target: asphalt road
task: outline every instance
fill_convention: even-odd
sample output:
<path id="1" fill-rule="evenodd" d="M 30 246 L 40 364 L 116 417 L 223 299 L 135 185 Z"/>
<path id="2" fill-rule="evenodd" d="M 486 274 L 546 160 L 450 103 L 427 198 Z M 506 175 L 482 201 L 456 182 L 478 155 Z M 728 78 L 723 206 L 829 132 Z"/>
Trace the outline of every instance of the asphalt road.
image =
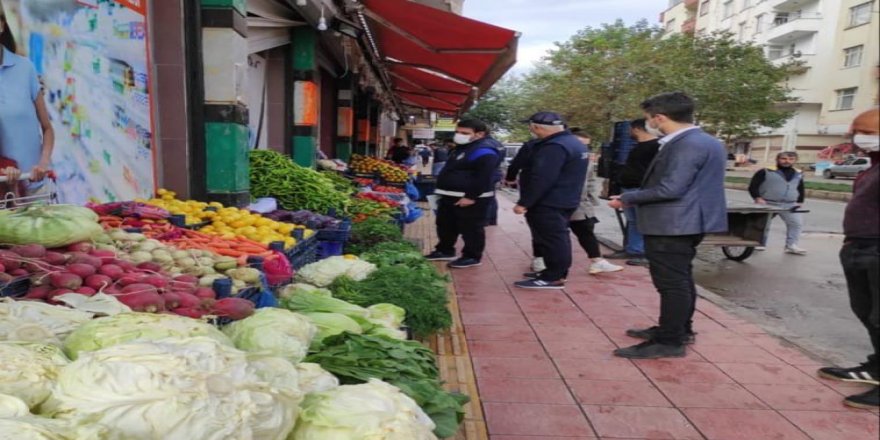
<path id="1" fill-rule="evenodd" d="M 810 213 L 805 214 L 805 232 L 800 245 L 809 251 L 805 257 L 783 253 L 785 228 L 780 218 L 773 221 L 767 250 L 756 253 L 745 262 L 739 263 L 727 260 L 718 248 L 702 248 L 695 264 L 695 275 L 698 284 L 728 301 L 733 311 L 751 320 L 773 334 L 780 336 L 829 361 L 846 365 L 863 361 L 870 348 L 867 333 L 850 312 L 845 282 L 837 256 L 842 242 L 842 220 L 845 204 L 841 202 L 808 199 L 804 206 Z M 609 209 L 600 210 L 597 232 L 600 236 L 621 243 L 622 236 L 613 212 Z M 738 201 L 751 201 L 746 191 L 727 190 L 728 199 Z"/>

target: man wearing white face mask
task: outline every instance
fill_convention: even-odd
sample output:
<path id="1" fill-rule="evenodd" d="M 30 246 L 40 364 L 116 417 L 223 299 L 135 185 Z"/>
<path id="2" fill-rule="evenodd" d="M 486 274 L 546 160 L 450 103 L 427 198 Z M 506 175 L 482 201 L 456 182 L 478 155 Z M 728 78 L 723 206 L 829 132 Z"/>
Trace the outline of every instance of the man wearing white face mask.
<path id="1" fill-rule="evenodd" d="M 481 121 L 471 119 L 458 122 L 453 140 L 457 146 L 448 159 L 437 179 L 435 195 L 439 196 L 436 221 L 437 233 L 439 241 L 432 253 L 425 257 L 432 261 L 452 260 L 448 267 L 458 269 L 480 265 L 485 245 L 485 227 L 488 223 L 490 202 L 495 195 L 494 190 L 493 176 L 502 159 L 499 153 L 502 147 L 499 142 L 489 136 L 487 125 Z M 465 243 L 460 258 L 456 259 L 455 245 L 460 235 Z"/>
<path id="2" fill-rule="evenodd" d="M 854 144 L 869 155 L 873 165 L 858 177 L 853 185 L 853 196 L 846 208 L 843 224 L 845 239 L 839 256 L 847 282 L 851 308 L 868 332 L 874 351 L 862 365 L 851 368 L 826 367 L 819 370 L 817 374 L 826 378 L 848 382 L 858 382 L 874 385 L 871 389 L 863 393 L 850 396 L 843 400 L 846 405 L 861 408 L 880 408 L 880 330 L 880 109 L 874 109 L 860 114 L 854 121 L 851 129 Z"/>

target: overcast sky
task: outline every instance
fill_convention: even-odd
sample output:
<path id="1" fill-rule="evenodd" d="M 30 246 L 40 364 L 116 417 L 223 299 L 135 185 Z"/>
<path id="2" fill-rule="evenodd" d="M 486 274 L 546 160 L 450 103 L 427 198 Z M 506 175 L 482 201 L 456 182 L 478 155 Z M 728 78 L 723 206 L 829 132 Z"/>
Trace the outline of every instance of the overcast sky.
<path id="1" fill-rule="evenodd" d="M 518 31 L 522 33 L 519 43 L 518 63 L 513 70 L 518 73 L 524 73 L 549 50 L 554 47 L 554 42 L 567 40 L 579 30 L 588 26 L 597 27 L 604 23 L 610 23 L 619 18 L 630 24 L 646 18 L 651 24 L 658 24 L 658 15 L 668 7 L 669 0 L 465 0 L 464 5 L 464 16 Z"/>

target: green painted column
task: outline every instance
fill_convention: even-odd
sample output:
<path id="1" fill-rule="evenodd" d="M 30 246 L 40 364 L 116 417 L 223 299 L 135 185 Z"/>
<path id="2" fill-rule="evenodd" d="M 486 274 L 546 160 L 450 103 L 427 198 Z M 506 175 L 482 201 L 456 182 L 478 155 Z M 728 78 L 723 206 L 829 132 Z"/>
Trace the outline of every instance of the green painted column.
<path id="1" fill-rule="evenodd" d="M 244 87 L 243 81 L 248 52 L 247 39 L 246 0 L 201 0 L 202 49 L 205 95 L 204 111 L 205 155 L 205 180 L 208 200 L 221 202 L 225 205 L 242 207 L 250 203 L 249 182 L 248 109 L 241 103 Z"/>
<path id="2" fill-rule="evenodd" d="M 317 32 L 309 27 L 297 27 L 292 30 L 292 64 L 294 84 L 293 110 L 294 118 L 293 138 L 291 142 L 292 158 L 297 164 L 308 167 L 314 167 L 316 161 L 319 113 L 320 91 L 316 81 L 317 75 L 317 63 L 316 56 L 318 37 Z"/>

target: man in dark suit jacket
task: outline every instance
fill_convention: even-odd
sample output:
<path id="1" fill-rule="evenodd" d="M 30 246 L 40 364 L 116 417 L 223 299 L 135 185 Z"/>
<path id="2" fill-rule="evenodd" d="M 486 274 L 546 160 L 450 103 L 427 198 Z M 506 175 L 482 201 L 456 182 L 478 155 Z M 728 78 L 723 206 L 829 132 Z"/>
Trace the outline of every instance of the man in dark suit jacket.
<path id="1" fill-rule="evenodd" d="M 636 205 L 638 212 L 638 227 L 645 237 L 645 249 L 653 282 L 662 297 L 659 326 L 643 329 L 628 330 L 627 335 L 648 340 L 632 347 L 615 350 L 615 356 L 638 359 L 685 356 L 685 345 L 694 341 L 692 322 L 697 295 L 692 272 L 692 262 L 704 234 L 727 232 L 727 219 L 724 183 L 726 152 L 721 142 L 694 125 L 694 102 L 684 93 L 667 93 L 652 97 L 641 104 L 646 118 L 646 128 L 660 137 L 660 150 L 648 169 L 640 190 L 624 194 L 608 203 L 615 209 Z"/>

